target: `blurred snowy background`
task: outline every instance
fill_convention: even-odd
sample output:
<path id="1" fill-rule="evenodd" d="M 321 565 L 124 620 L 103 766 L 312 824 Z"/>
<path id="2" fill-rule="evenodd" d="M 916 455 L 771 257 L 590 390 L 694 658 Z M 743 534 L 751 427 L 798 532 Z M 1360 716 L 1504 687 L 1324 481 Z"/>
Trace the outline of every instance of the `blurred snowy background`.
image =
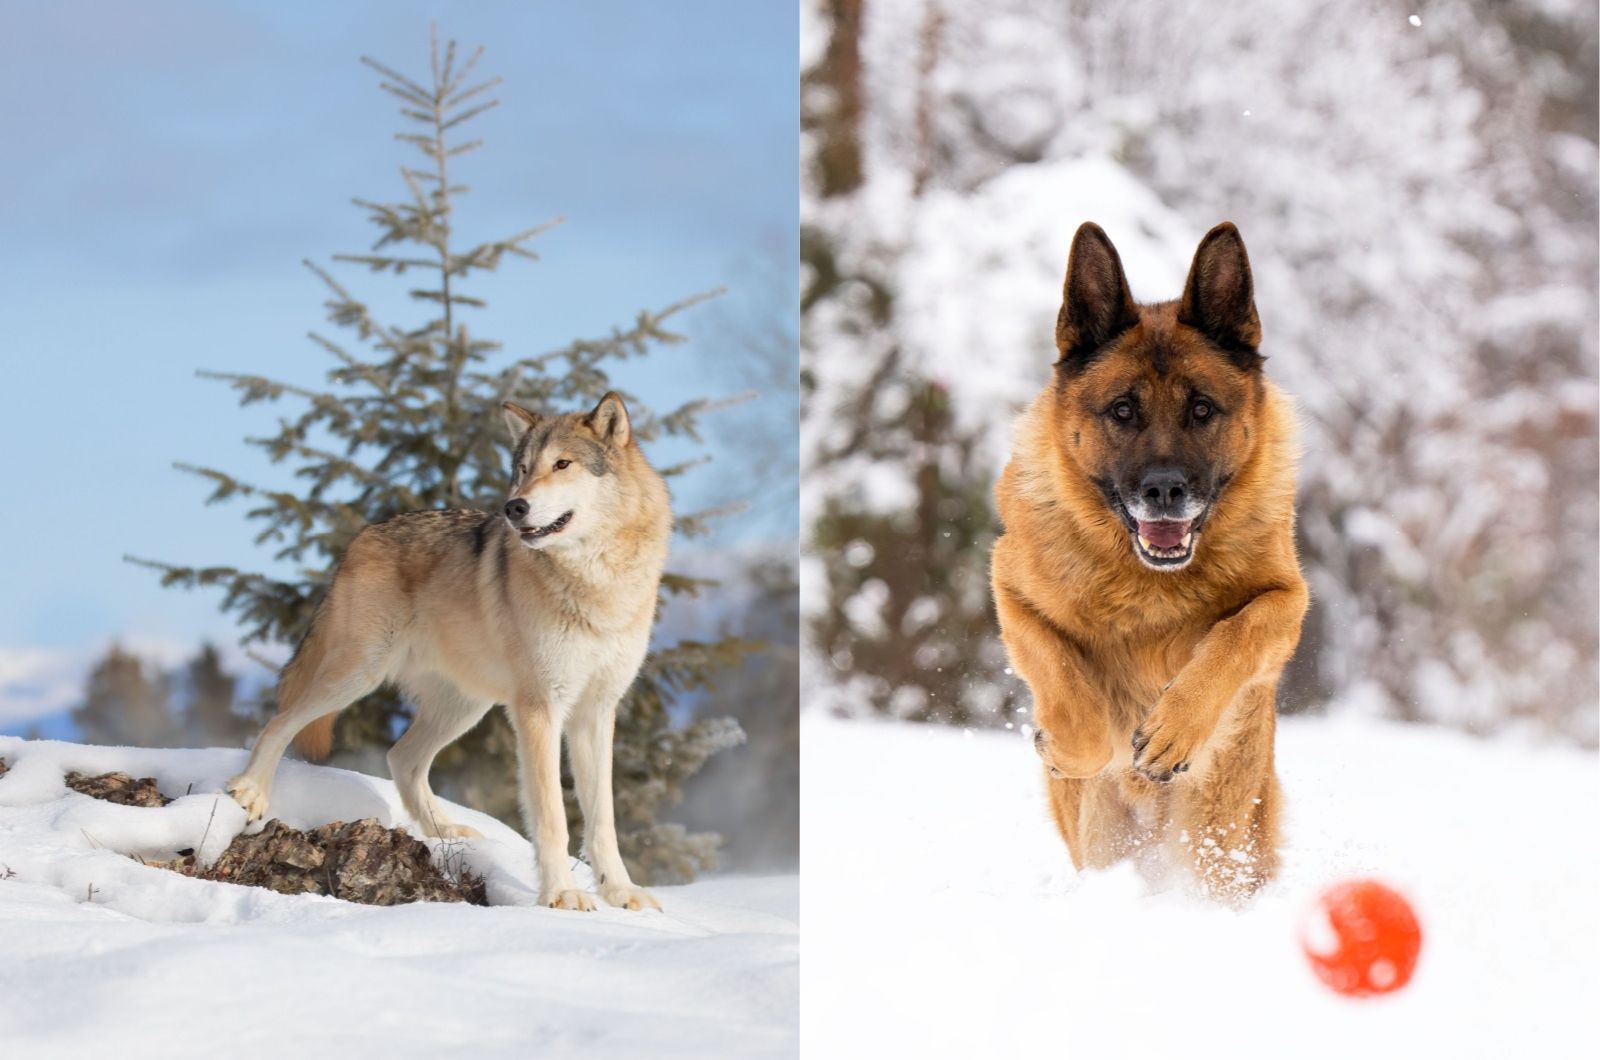
<path id="1" fill-rule="evenodd" d="M 1429 3 L 1244 0 L 1232 4 L 1059 0 L 810 0 L 802 6 L 802 497 L 805 702 L 835 712 L 1009 727 L 1026 723 L 1026 690 L 1005 672 L 987 597 L 987 549 L 996 530 L 989 490 L 1005 459 L 1013 413 L 1049 379 L 1053 326 L 1071 234 L 1083 220 L 1100 222 L 1121 252 L 1137 299 L 1176 298 L 1198 238 L 1220 219 L 1238 223 L 1252 255 L 1269 374 L 1298 399 L 1306 454 L 1300 479 L 1300 546 L 1315 598 L 1298 655 L 1281 691 L 1282 710 L 1379 716 L 1595 745 L 1597 700 L 1596 7 L 1587 0 L 1443 0 Z"/>

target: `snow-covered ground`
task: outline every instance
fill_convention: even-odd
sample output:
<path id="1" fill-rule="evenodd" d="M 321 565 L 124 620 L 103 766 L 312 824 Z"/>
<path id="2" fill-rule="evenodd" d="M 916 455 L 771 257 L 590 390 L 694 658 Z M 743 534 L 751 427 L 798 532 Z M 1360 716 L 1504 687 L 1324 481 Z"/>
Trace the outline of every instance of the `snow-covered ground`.
<path id="1" fill-rule="evenodd" d="M 1279 768 L 1288 799 L 1284 872 L 1246 911 L 1238 914 L 1173 893 L 1153 894 L 1128 866 L 1077 877 L 1047 815 L 1036 758 L 1017 735 L 867 721 L 841 721 L 812 713 L 803 722 L 805 958 L 803 1028 L 809 1056 L 1340 1057 L 1511 1057 L 1582 1050 L 1600 1029 L 1597 886 L 1600 881 L 1600 764 L 1592 754 L 1483 742 L 1445 731 L 1366 721 L 1285 720 L 1279 734 Z M 1350 875 L 1376 875 L 1410 896 L 1423 924 L 1424 944 L 1415 979 L 1397 995 L 1358 1002 L 1332 994 L 1314 978 L 1295 941 L 1303 912 L 1320 886 Z"/>
<path id="2" fill-rule="evenodd" d="M 433 904 L 378 908 L 193 879 L 138 863 L 127 855 L 166 857 L 187 846 L 214 857 L 244 825 L 243 812 L 216 791 L 242 765 L 243 751 L 133 750 L 0 738 L 0 756 L 11 768 L 0 780 L 0 1040 L 10 1056 L 261 1057 L 620 1056 L 746 1057 L 795 1055 L 798 1018 L 798 882 L 795 877 L 721 878 L 656 890 L 665 913 L 565 912 L 536 907 L 531 848 L 516 832 L 482 814 L 451 808 L 487 837 L 450 850 L 487 877 L 492 907 Z M 284 762 L 270 814 L 297 828 L 370 816 L 391 825 L 407 823 L 391 783 L 347 771 Z M 67 770 L 152 776 L 175 802 L 161 810 L 118 806 L 64 789 Z"/>

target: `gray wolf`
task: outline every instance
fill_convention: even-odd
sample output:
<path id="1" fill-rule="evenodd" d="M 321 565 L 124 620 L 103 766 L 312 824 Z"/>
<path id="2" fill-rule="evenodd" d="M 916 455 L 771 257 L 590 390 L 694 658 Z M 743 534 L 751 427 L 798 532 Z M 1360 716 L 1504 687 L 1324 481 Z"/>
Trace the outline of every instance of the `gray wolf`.
<path id="1" fill-rule="evenodd" d="M 428 771 L 437 753 L 477 723 L 494 704 L 504 704 L 516 734 L 523 808 L 536 851 L 542 903 L 560 909 L 593 910 L 594 897 L 577 886 L 568 861 L 568 833 L 560 783 L 560 746 L 564 732 L 585 824 L 584 848 L 593 867 L 600 897 L 616 907 L 660 909 L 655 897 L 632 883 L 618 850 L 613 808 L 612 749 L 617 702 L 634 679 L 647 650 L 672 521 L 666 487 L 638 447 L 623 400 L 610 392 L 589 413 L 541 416 L 508 402 L 502 410 L 513 440 L 513 484 L 502 511 L 437 510 L 408 513 L 364 528 L 350 543 L 303 643 L 281 674 L 277 695 L 279 713 L 266 725 L 243 772 L 228 783 L 229 791 L 254 820 L 266 813 L 276 766 L 293 739 L 314 758 L 329 750 L 334 714 L 386 682 L 397 685 L 416 707 L 414 720 L 387 757 L 407 813 L 432 837 L 472 837 L 478 832 L 448 819 L 428 784 Z"/>

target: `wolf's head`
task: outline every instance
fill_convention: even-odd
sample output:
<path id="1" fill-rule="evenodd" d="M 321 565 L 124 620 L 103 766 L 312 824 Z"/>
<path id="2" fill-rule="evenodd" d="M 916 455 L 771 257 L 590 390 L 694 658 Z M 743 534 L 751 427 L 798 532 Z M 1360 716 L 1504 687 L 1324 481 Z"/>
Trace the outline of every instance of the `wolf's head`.
<path id="1" fill-rule="evenodd" d="M 535 414 L 509 401 L 503 404 L 504 417 L 513 439 L 512 486 L 503 510 L 509 525 L 518 533 L 524 546 L 535 550 L 576 543 L 608 530 L 618 494 L 617 469 L 632 444 L 631 420 L 621 397 L 610 391 L 591 412 L 547 416 Z"/>
<path id="2" fill-rule="evenodd" d="M 1222 491 L 1248 458 L 1254 443 L 1251 427 L 1259 421 L 1265 397 L 1251 272 L 1243 241 L 1232 223 L 1219 224 L 1204 237 L 1193 259 L 1181 301 L 1139 306 L 1132 300 L 1117 250 L 1097 224 L 1085 223 L 1074 236 L 1056 329 L 1055 441 L 1068 463 L 1087 477 L 1126 532 L 1130 549 L 1147 568 L 1171 572 L 1187 566 Z"/>

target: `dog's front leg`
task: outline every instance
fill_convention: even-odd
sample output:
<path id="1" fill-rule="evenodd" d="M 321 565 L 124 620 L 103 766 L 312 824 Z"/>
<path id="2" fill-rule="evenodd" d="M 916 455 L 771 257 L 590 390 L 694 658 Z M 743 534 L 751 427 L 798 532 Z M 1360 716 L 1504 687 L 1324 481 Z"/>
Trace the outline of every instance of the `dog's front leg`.
<path id="1" fill-rule="evenodd" d="M 540 884 L 540 903 L 553 908 L 588 911 L 596 909 L 594 897 L 579 888 L 570 868 L 568 852 L 568 833 L 560 777 L 560 723 L 546 704 L 531 704 L 515 707 L 509 711 L 518 740 L 518 755 L 523 788 L 524 816 L 532 832 Z"/>
<path id="2" fill-rule="evenodd" d="M 1076 646 L 1011 588 L 997 582 L 995 596 L 1003 641 L 1013 665 L 1029 685 L 1034 700 L 1035 746 L 1052 778 L 1087 778 L 1098 774 L 1113 758 L 1109 711 L 1088 679 Z"/>
<path id="3" fill-rule="evenodd" d="M 1165 784 L 1188 769 L 1220 723 L 1224 712 L 1247 683 L 1258 680 L 1275 680 L 1297 644 L 1309 594 L 1302 583 L 1261 592 L 1236 613 L 1214 625 L 1201 640 L 1190 660 L 1162 695 L 1151 714 L 1133 735 L 1134 769 L 1153 782 Z"/>

